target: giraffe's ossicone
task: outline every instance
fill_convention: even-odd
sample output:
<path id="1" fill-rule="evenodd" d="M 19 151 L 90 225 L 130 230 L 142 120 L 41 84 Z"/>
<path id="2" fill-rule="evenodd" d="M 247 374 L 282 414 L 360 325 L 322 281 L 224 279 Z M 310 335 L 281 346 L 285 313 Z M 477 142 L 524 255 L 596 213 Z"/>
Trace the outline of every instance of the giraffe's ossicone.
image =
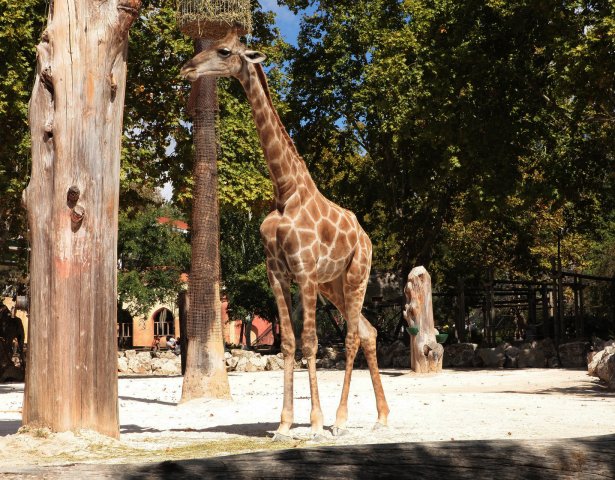
<path id="1" fill-rule="evenodd" d="M 266 252 L 268 276 L 278 306 L 281 331 L 281 346 L 284 357 L 284 397 L 281 421 L 275 437 L 282 439 L 288 437 L 293 420 L 293 379 L 295 340 L 291 319 L 290 281 L 294 281 L 300 289 L 303 310 L 302 355 L 307 359 L 312 403 L 311 424 L 313 436 L 318 437 L 323 434 L 323 418 L 319 400 L 316 375 L 316 354 L 318 344 L 316 330 L 316 304 L 319 291 L 339 309 L 347 322 L 346 351 L 346 368 L 341 398 L 332 432 L 336 435 L 346 431 L 348 394 L 353 364 L 359 345 L 363 348 L 370 372 L 375 393 L 378 414 L 377 425 L 386 425 L 389 412 L 378 369 L 376 354 L 376 331 L 361 313 L 371 265 L 372 245 L 353 213 L 328 200 L 319 192 L 302 159 L 285 129 L 272 102 L 264 71 L 260 63 L 266 58 L 262 53 L 248 49 L 241 43 L 235 30 L 231 30 L 225 37 L 197 55 L 182 67 L 181 74 L 192 82 L 203 76 L 233 76 L 241 82 L 249 100 L 274 189 L 276 207 L 263 222 L 260 230 Z"/>

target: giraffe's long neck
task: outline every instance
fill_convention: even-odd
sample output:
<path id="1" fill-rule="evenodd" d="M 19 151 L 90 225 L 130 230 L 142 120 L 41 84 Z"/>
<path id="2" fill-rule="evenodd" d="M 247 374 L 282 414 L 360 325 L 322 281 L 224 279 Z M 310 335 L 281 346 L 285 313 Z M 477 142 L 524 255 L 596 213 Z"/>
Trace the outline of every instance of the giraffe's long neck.
<path id="1" fill-rule="evenodd" d="M 273 185 L 277 209 L 282 211 L 290 197 L 297 192 L 304 192 L 313 193 L 317 190 L 303 160 L 297 151 L 290 137 L 284 127 L 272 102 L 264 72 L 259 64 L 247 64 L 239 78 L 245 90 L 251 106 L 258 133 Z"/>

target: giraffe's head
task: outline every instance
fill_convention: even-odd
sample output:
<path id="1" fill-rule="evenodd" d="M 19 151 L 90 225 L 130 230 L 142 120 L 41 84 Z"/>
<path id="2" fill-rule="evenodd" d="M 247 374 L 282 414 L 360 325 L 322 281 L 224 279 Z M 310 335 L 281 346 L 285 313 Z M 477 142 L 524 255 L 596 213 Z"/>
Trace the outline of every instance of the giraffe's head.
<path id="1" fill-rule="evenodd" d="M 267 58 L 263 53 L 256 51 L 247 49 L 245 45 L 241 43 L 236 29 L 231 29 L 227 35 L 222 39 L 217 41 L 212 46 L 198 54 L 186 63 L 182 68 L 180 74 L 185 78 L 192 82 L 203 76 L 230 76 L 239 77 L 243 69 L 250 63 L 259 63 Z"/>

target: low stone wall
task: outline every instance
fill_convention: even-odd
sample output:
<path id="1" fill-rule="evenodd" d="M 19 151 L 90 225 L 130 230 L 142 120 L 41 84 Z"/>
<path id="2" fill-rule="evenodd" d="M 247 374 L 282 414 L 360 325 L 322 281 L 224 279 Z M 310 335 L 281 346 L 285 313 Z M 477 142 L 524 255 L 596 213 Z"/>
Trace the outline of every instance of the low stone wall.
<path id="1" fill-rule="evenodd" d="M 580 341 L 561 344 L 557 349 L 550 338 L 539 341 L 526 342 L 516 345 L 504 343 L 492 348 L 478 348 L 477 344 L 463 343 L 445 346 L 443 364 L 444 368 L 555 368 L 559 367 L 570 368 L 583 368 L 587 366 L 587 355 L 591 348 L 589 342 Z"/>
<path id="2" fill-rule="evenodd" d="M 515 345 L 504 343 L 493 348 L 478 348 L 477 344 L 465 343 L 446 345 L 444 349 L 443 368 L 585 368 L 588 363 L 588 353 L 592 350 L 589 342 L 572 342 L 560 345 L 558 350 L 550 339 Z M 157 354 L 127 350 L 118 354 L 118 372 L 125 374 L 158 375 L 179 375 L 181 371 L 180 357 L 169 351 L 162 351 Z M 250 372 L 283 369 L 283 357 L 281 353 L 274 355 L 263 355 L 256 352 L 238 349 L 225 352 L 226 371 Z M 389 345 L 378 344 L 377 356 L 379 368 L 410 368 L 410 349 L 399 340 Z M 344 348 L 340 346 L 320 347 L 318 351 L 317 368 L 345 370 L 346 365 Z M 298 349 L 295 359 L 295 369 L 307 368 L 307 362 L 301 357 L 301 353 Z M 366 361 L 360 350 L 355 361 L 355 368 L 366 368 Z"/>

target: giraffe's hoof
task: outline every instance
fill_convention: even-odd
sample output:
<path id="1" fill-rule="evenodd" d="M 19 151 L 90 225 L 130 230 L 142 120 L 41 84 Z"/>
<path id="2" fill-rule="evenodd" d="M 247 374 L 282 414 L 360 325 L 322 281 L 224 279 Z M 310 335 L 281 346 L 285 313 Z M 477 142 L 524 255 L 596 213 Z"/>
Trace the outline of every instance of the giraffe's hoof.
<path id="1" fill-rule="evenodd" d="M 288 442 L 293 440 L 293 437 L 289 435 L 283 434 L 279 432 L 275 432 L 273 438 L 272 436 L 272 441 L 275 442 Z"/>
<path id="2" fill-rule="evenodd" d="M 372 430 L 373 431 L 378 431 L 383 430 L 388 428 L 388 426 L 379 422 L 376 422 L 373 427 Z"/>
<path id="3" fill-rule="evenodd" d="M 327 441 L 327 438 L 321 433 L 315 433 L 311 434 L 309 441 L 311 443 L 322 443 Z"/>
<path id="4" fill-rule="evenodd" d="M 348 429 L 340 427 L 334 426 L 331 430 L 333 436 L 336 437 L 340 437 L 348 435 L 349 433 Z"/>

